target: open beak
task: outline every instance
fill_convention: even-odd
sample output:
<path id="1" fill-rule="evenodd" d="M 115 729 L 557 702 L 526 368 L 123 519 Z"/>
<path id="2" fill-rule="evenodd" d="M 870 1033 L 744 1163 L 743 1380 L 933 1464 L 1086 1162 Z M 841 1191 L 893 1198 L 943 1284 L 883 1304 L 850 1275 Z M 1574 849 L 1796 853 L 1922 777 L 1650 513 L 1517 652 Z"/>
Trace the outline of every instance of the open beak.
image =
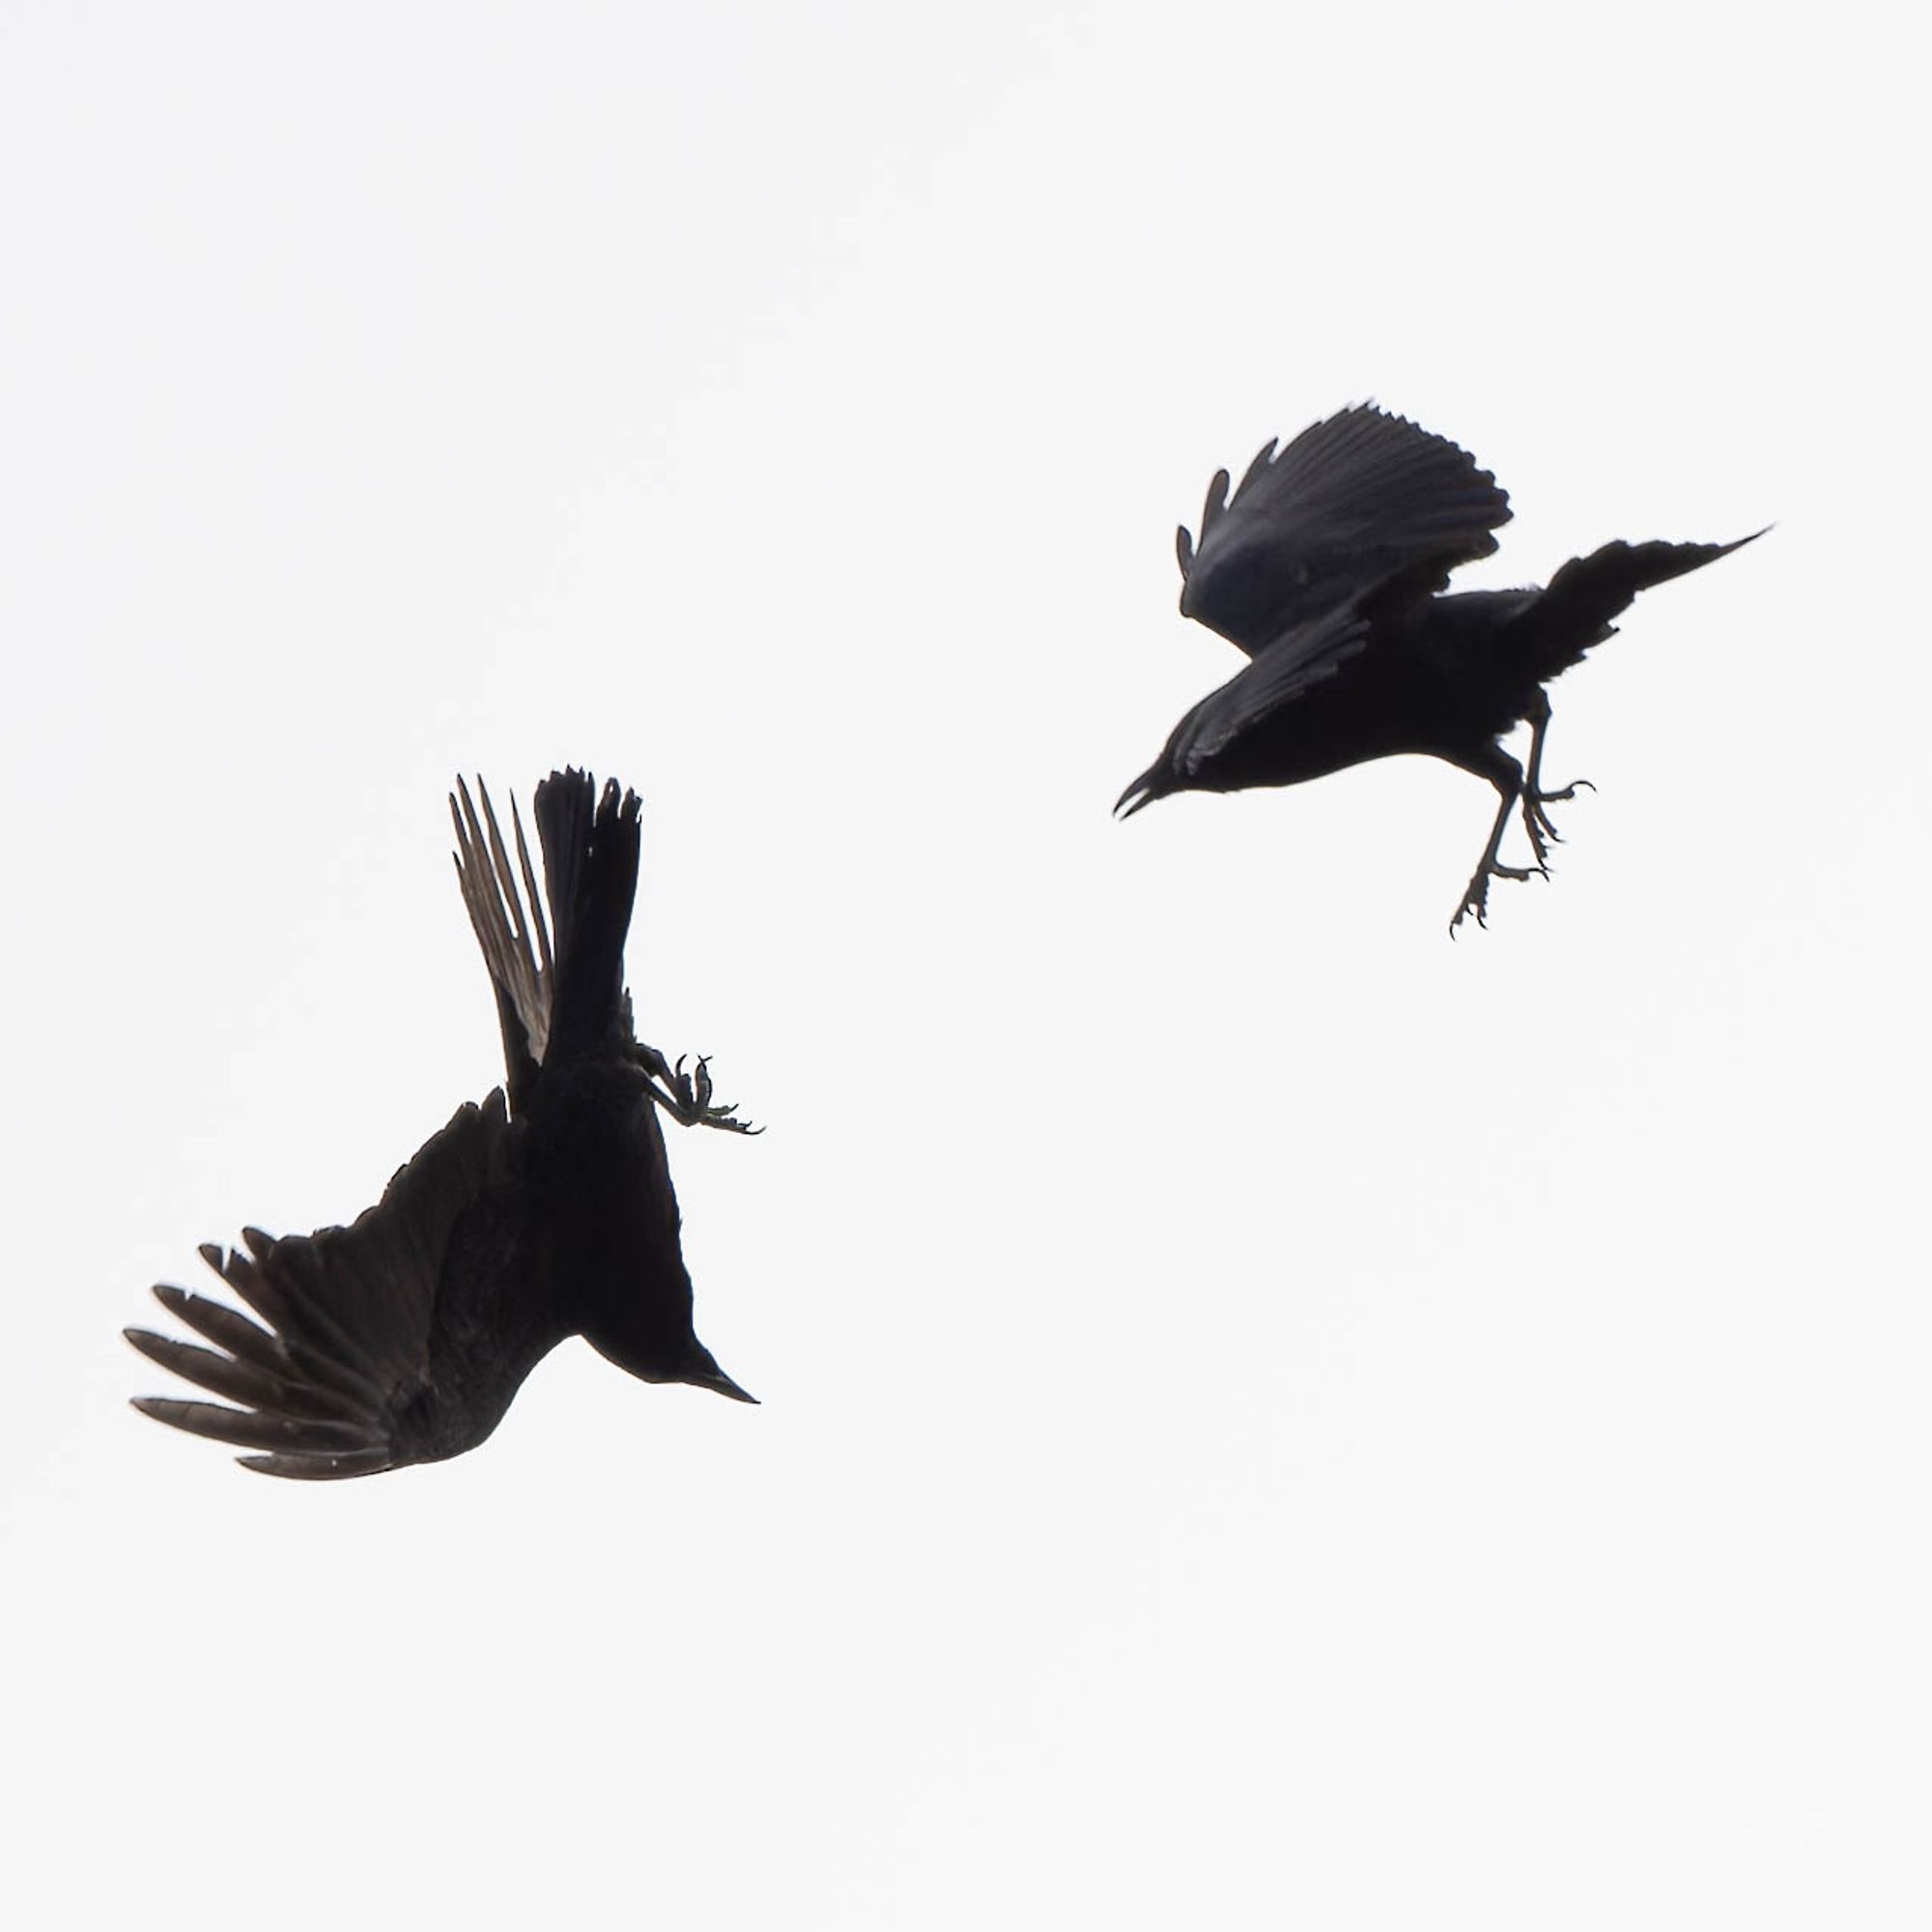
<path id="1" fill-rule="evenodd" d="M 1151 787 L 1152 770 L 1140 776 L 1123 791 L 1113 810 L 1116 817 L 1123 820 L 1152 802 L 1159 794 Z"/>

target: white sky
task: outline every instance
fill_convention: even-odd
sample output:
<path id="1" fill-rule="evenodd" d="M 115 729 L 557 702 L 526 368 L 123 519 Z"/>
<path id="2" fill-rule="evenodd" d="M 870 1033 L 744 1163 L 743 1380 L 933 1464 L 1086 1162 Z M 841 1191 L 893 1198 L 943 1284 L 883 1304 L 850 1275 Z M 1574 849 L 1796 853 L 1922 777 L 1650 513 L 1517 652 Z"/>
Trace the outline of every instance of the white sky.
<path id="1" fill-rule="evenodd" d="M 1932 1914 L 1932 1431 L 1923 1224 L 1925 1024 L 1926 16 L 1919 7 L 1046 7 L 38 5 L 0 14 L 0 422 L 11 1056 L 4 1866 L 27 1925 L 819 1927 L 1921 1928 Z M 459 768 L 519 792 L 568 759 L 644 791 L 648 857 L 629 969 L 646 1037 L 704 1051 L 767 1137 L 674 1139 L 701 1334 L 765 1407 L 639 1386 L 573 1344 L 541 1368 L 490 1445 L 456 1463 L 332 1489 L 270 1485 L 125 1408 L 166 1381 L 119 1341 L 156 1277 L 200 1285 L 197 1241 L 351 1218 L 454 1106 L 500 1077 L 493 1009 L 450 870 L 443 793 Z M 1215 468 L 1367 395 L 1472 447 L 1519 511 L 1478 583 L 1532 580 L 1607 537 L 1772 538 L 1640 603 L 1622 637 L 1555 687 L 1548 773 L 1602 787 L 1568 809 L 1555 883 L 1497 888 L 1490 932 L 1443 936 L 1493 801 L 1448 767 L 1387 762 L 1298 790 L 1107 810 L 1236 654 L 1177 616 L 1171 538 Z"/>

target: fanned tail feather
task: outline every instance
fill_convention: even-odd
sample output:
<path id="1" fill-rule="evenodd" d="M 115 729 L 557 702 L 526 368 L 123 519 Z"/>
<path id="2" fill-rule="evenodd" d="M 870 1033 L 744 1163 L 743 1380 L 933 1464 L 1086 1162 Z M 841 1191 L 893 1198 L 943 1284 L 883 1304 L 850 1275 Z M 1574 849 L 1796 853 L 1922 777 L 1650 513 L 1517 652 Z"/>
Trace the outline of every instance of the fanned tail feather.
<path id="1" fill-rule="evenodd" d="M 623 952 L 635 900 L 640 857 L 639 802 L 636 795 L 608 781 L 599 795 L 592 776 L 573 768 L 552 776 L 536 789 L 535 812 L 555 939 L 555 962 L 551 1019 L 552 1037 L 569 1050 L 580 1050 L 598 1041 L 624 1012 Z"/>
<path id="2" fill-rule="evenodd" d="M 1565 562 L 1547 586 L 1502 633 L 1498 647 L 1518 653 L 1538 680 L 1549 678 L 1580 662 L 1587 651 L 1615 634 L 1615 621 L 1641 592 L 1714 562 L 1764 535 L 1762 530 L 1727 544 L 1613 541 L 1583 557 Z"/>
<path id="3" fill-rule="evenodd" d="M 522 1107 L 548 1048 L 554 966 L 544 908 L 514 797 L 512 815 L 518 864 L 514 868 L 487 789 L 479 777 L 480 815 L 462 778 L 449 801 L 457 843 L 454 858 L 464 902 L 492 980 L 503 1039 L 512 1108 Z"/>

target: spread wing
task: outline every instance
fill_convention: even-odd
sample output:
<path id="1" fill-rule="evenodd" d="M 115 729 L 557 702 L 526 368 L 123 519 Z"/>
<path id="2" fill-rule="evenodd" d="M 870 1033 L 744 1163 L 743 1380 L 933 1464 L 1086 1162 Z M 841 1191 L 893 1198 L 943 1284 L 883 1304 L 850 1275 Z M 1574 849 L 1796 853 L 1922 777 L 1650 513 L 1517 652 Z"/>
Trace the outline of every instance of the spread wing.
<path id="1" fill-rule="evenodd" d="M 1492 531 L 1511 517 L 1506 495 L 1469 454 L 1448 440 L 1367 404 L 1310 426 L 1280 451 L 1272 440 L 1264 447 L 1229 498 L 1227 470 L 1216 472 L 1205 502 L 1199 547 L 1184 526 L 1177 534 L 1183 583 L 1180 610 L 1254 656 L 1298 626 L 1307 625 L 1401 577 L 1422 594 L 1443 588 L 1454 566 L 1492 554 L 1497 547 Z"/>
<path id="2" fill-rule="evenodd" d="M 133 1327 L 125 1332 L 142 1354 L 226 1402 L 138 1397 L 134 1406 L 175 1428 L 262 1453 L 239 1458 L 249 1468 L 291 1478 L 339 1478 L 373 1473 L 469 1446 L 490 1432 L 536 1356 L 507 1347 L 499 1352 L 522 1360 L 513 1379 L 451 1376 L 455 1389 L 439 1389 L 434 1337 L 445 1329 L 486 1326 L 508 1283 L 488 1277 L 508 1268 L 511 1245 L 495 1210 L 513 1200 L 511 1128 L 500 1091 L 480 1106 L 467 1105 L 395 1175 L 379 1203 L 351 1225 L 280 1239 L 247 1229 L 242 1250 L 204 1245 L 201 1256 L 260 1321 L 219 1302 L 166 1284 L 155 1287 L 156 1299 L 213 1349 Z M 452 1401 L 471 1412 L 450 1413 Z"/>
<path id="3" fill-rule="evenodd" d="M 449 800 L 457 842 L 455 861 L 464 901 L 492 980 L 504 1044 L 511 1109 L 522 1113 L 550 1042 L 555 966 L 544 908 L 514 798 L 511 807 L 519 869 L 514 870 L 486 788 L 479 777 L 480 818 L 464 780 Z"/>
<path id="4" fill-rule="evenodd" d="M 1190 781 L 1236 738 L 1334 673 L 1365 648 L 1369 636 L 1369 622 L 1345 606 L 1293 630 L 1263 650 L 1239 673 L 1192 708 L 1172 733 L 1162 761 L 1177 780 Z"/>

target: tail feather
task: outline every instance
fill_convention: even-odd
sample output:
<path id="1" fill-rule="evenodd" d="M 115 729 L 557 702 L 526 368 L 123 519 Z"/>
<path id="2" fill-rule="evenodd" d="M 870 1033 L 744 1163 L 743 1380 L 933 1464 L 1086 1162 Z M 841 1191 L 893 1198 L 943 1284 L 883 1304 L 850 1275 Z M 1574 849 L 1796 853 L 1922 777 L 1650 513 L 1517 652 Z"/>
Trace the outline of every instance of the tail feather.
<path id="1" fill-rule="evenodd" d="M 1502 635 L 1503 647 L 1523 654 L 1538 680 L 1549 678 L 1580 662 L 1586 651 L 1614 635 L 1615 622 L 1640 592 L 1714 562 L 1766 533 L 1762 530 L 1722 545 L 1653 541 L 1635 544 L 1618 540 L 1563 565 L 1546 587 Z"/>
<path id="2" fill-rule="evenodd" d="M 535 814 L 554 938 L 555 962 L 551 1019 L 551 1042 L 570 1052 L 592 1044 L 624 1015 L 623 952 L 635 899 L 640 857 L 639 800 L 609 780 L 599 795 L 592 775 L 573 769 L 554 774 L 536 788 Z"/>
<path id="3" fill-rule="evenodd" d="M 492 981 L 504 1046 L 509 1098 L 513 1113 L 526 1108 L 549 1042 L 554 964 L 549 931 L 514 796 L 510 802 L 518 864 L 514 868 L 487 789 L 479 777 L 480 816 L 464 779 L 449 801 L 457 843 L 454 856 L 461 891 Z"/>

